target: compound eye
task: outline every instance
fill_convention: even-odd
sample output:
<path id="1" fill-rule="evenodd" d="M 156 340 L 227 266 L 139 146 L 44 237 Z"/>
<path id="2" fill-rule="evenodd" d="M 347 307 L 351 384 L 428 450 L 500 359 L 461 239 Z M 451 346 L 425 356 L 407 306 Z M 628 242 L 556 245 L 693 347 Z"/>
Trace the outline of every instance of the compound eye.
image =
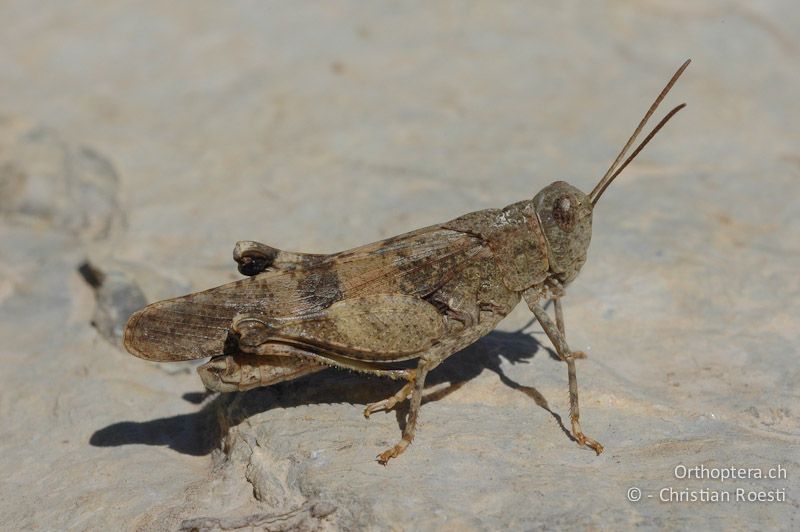
<path id="1" fill-rule="evenodd" d="M 577 206 L 574 198 L 568 195 L 564 195 L 557 198 L 553 207 L 553 218 L 561 230 L 565 232 L 570 232 L 575 225 L 576 211 Z"/>

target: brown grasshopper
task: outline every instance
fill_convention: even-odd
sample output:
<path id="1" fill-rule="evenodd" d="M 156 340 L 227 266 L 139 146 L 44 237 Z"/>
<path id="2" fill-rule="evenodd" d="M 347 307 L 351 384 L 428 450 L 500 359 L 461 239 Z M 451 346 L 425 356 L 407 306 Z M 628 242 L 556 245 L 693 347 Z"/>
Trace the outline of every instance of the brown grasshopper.
<path id="1" fill-rule="evenodd" d="M 590 239 L 593 208 L 606 188 L 683 105 L 673 108 L 624 162 L 620 163 L 644 126 L 689 63 L 688 59 L 667 83 L 605 175 L 589 195 L 560 180 L 549 185 L 532 198 L 498 209 L 480 210 L 449 221 L 339 253 L 327 255 L 290 253 L 253 241 L 237 242 L 233 253 L 240 272 L 249 277 L 205 291 L 155 303 L 135 313 L 127 323 L 124 340 L 128 352 L 147 360 L 174 361 L 213 357 L 197 370 L 208 390 L 223 392 L 241 391 L 292 379 L 332 366 L 406 381 L 396 394 L 365 407 L 364 415 L 391 409 L 410 396 L 410 408 L 401 441 L 377 457 L 382 464 L 404 452 L 414 437 L 426 376 L 446 358 L 489 333 L 523 298 L 554 346 L 559 357 L 567 363 L 572 433 L 578 444 L 602 453 L 602 445 L 584 434 L 580 425 L 575 359 L 583 356 L 567 346 L 561 301 L 566 286 L 575 279 L 586 259 Z M 548 299 L 554 302 L 555 324 L 540 303 Z M 398 367 L 398 361 L 418 360 L 414 369 Z"/>

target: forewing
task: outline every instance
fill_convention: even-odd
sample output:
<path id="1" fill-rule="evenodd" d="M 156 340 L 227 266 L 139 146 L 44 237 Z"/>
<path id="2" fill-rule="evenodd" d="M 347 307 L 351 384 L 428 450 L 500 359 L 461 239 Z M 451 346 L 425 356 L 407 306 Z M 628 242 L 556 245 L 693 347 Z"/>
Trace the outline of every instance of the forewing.
<path id="1" fill-rule="evenodd" d="M 225 345 L 228 340 L 231 321 L 236 314 L 242 311 L 253 311 L 258 305 L 252 279 L 245 279 L 208 290 L 154 303 L 134 313 L 127 322 L 124 337 L 124 345 L 129 352 L 144 359 L 160 361 L 174 361 L 196 359 L 219 355 L 225 351 Z"/>
<path id="2" fill-rule="evenodd" d="M 229 332 L 234 317 L 238 315 L 258 316 L 264 319 L 278 318 L 302 318 L 323 311 L 338 301 L 378 294 L 393 294 L 423 297 L 439 288 L 471 261 L 487 257 L 491 252 L 480 237 L 453 230 L 431 227 L 336 254 L 314 265 L 289 271 L 271 271 L 205 291 L 152 304 L 134 314 L 129 320 L 125 334 L 125 346 L 132 354 L 149 360 L 172 361 L 202 358 L 222 354 L 231 338 Z"/>
<path id="3" fill-rule="evenodd" d="M 133 354 L 142 358 L 159 361 L 174 361 L 196 359 L 219 355 L 225 352 L 226 342 L 233 342 L 229 332 L 234 317 L 241 314 L 265 316 L 299 316 L 322 310 L 341 298 L 335 276 L 331 271 L 296 271 L 272 271 L 204 291 L 154 303 L 133 314 L 126 325 L 124 341 L 126 349 Z"/>
<path id="4" fill-rule="evenodd" d="M 442 286 L 471 261 L 488 257 L 490 251 L 481 237 L 454 230 L 432 227 L 385 240 L 333 255 L 327 264 L 334 264 L 341 291 L 346 298 L 370 294 L 395 293 L 424 297 Z"/>

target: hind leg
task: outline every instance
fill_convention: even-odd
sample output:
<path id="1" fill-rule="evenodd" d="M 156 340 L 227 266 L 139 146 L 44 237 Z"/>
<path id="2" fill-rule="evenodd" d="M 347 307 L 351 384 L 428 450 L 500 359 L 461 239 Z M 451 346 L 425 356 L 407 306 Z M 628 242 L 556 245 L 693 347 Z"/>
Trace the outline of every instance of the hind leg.
<path id="1" fill-rule="evenodd" d="M 425 380 L 427 373 L 436 365 L 423 358 L 419 362 L 415 372 L 408 415 L 401 440 L 391 448 L 380 454 L 377 458 L 378 462 L 384 465 L 391 459 L 396 457 L 403 453 L 413 440 L 415 432 L 418 415 L 420 409 Z"/>
<path id="2" fill-rule="evenodd" d="M 239 272 L 247 276 L 253 276 L 270 269 L 290 270 L 314 265 L 325 259 L 328 255 L 307 254 L 284 251 L 265 244 L 253 241 L 238 241 L 235 246 L 233 252 L 234 261 L 238 264 Z"/>
<path id="3" fill-rule="evenodd" d="M 363 414 L 367 419 L 373 413 L 382 410 L 388 411 L 395 407 L 399 403 L 405 400 L 411 394 L 415 381 L 416 375 L 416 371 L 409 371 L 407 379 L 409 381 L 395 394 L 386 399 L 373 403 L 367 404 Z"/>
<path id="4" fill-rule="evenodd" d="M 308 359 L 303 351 L 292 347 L 278 344 L 272 344 L 268 353 L 261 355 L 238 353 L 213 357 L 209 362 L 197 368 L 198 373 L 205 386 L 209 390 L 223 393 L 250 390 L 257 387 L 266 386 L 290 380 L 323 370 L 327 367 L 314 362 Z"/>

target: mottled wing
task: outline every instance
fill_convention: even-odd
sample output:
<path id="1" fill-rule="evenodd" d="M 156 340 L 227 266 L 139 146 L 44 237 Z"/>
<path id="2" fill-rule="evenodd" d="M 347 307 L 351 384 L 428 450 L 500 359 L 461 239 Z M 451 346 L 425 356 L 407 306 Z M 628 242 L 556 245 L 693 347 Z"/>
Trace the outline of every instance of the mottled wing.
<path id="1" fill-rule="evenodd" d="M 433 292 L 448 281 L 471 261 L 489 256 L 490 251 L 483 239 L 477 236 L 436 226 L 416 231 L 336 254 L 326 263 L 319 266 L 320 271 L 328 265 L 334 266 L 340 289 L 346 298 L 382 293 L 396 293 L 423 297 Z"/>
<path id="2" fill-rule="evenodd" d="M 234 317 L 244 315 L 270 319 L 280 317 L 300 318 L 326 309 L 338 301 L 376 294 L 398 294 L 422 298 L 439 288 L 471 261 L 488 257 L 491 252 L 480 237 L 457 231 L 434 226 L 336 254 L 314 265 L 289 271 L 270 271 L 212 289 L 152 304 L 134 314 L 129 321 L 125 333 L 125 346 L 132 354 L 149 360 L 172 361 L 202 358 L 222 354 L 231 338 L 229 331 Z"/>
<path id="3" fill-rule="evenodd" d="M 162 361 L 177 361 L 204 358 L 225 353 L 226 342 L 230 342 L 229 331 L 233 317 L 240 312 L 252 311 L 260 307 L 259 294 L 263 292 L 263 282 L 254 282 L 257 278 L 248 278 L 208 290 L 154 303 L 134 313 L 127 322 L 124 337 L 124 345 L 130 353 L 144 359 Z"/>

